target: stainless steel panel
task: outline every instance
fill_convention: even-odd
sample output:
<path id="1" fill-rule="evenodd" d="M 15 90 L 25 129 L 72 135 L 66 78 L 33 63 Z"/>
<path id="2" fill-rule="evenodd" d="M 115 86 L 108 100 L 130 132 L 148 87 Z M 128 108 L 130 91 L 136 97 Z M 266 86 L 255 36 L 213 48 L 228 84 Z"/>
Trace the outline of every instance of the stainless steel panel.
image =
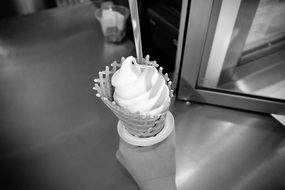
<path id="1" fill-rule="evenodd" d="M 176 182 L 179 190 L 193 189 L 198 190 L 266 190 L 270 189 L 275 190 L 285 188 L 284 176 L 285 172 L 285 167 L 284 163 L 285 157 L 285 127 L 269 116 L 244 112 L 236 110 L 196 104 L 187 105 L 182 102 L 177 102 L 174 107 L 175 112 L 177 149 L 177 171 Z"/>

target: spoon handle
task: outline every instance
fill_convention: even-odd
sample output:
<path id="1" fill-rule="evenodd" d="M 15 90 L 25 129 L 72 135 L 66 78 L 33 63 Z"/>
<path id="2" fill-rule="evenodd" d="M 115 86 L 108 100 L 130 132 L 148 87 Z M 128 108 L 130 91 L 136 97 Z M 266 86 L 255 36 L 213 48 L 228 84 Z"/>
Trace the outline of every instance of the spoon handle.
<path id="1" fill-rule="evenodd" d="M 138 63 L 142 63 L 143 54 L 142 51 L 141 34 L 140 30 L 140 26 L 138 10 L 137 0 L 128 0 L 129 2 L 131 18 L 133 31 L 135 44 L 136 51 Z"/>

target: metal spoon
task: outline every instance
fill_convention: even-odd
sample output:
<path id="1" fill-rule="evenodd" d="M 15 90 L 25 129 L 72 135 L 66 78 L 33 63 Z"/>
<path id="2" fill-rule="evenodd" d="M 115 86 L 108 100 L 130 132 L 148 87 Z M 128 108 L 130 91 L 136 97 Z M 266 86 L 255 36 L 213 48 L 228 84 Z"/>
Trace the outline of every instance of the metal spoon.
<path id="1" fill-rule="evenodd" d="M 138 11 L 137 0 L 128 0 L 129 2 L 130 11 L 132 24 L 133 31 L 135 44 L 136 51 L 138 63 L 142 63 L 143 55 L 142 51 L 141 34 L 140 29 L 139 18 Z"/>

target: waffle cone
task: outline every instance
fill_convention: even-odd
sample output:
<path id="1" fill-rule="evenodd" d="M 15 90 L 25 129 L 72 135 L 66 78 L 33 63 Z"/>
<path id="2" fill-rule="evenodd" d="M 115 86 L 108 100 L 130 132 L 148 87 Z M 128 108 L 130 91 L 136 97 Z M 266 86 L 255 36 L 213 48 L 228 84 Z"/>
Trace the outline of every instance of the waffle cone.
<path id="1" fill-rule="evenodd" d="M 120 63 L 114 62 L 111 64 L 112 70 L 107 65 L 105 71 L 99 72 L 99 78 L 94 80 L 95 82 L 95 86 L 94 88 L 97 92 L 96 96 L 100 98 L 107 105 L 120 121 L 122 121 L 127 131 L 134 136 L 138 137 L 143 138 L 154 136 L 160 132 L 163 129 L 167 113 L 169 109 L 170 104 L 166 106 L 166 107 L 160 114 L 154 115 L 145 114 L 137 113 L 131 113 L 126 109 L 120 106 L 115 102 L 113 98 L 114 88 L 111 83 L 111 79 L 116 70 L 121 67 L 121 65 L 125 58 L 122 58 Z M 169 96 L 172 97 L 174 92 L 170 89 L 171 85 L 171 80 L 170 82 L 167 74 L 163 75 L 162 72 L 162 67 L 159 68 L 159 73 L 164 76 L 166 82 L 167 82 L 169 90 Z M 143 60 L 144 64 L 153 66 L 158 67 L 157 63 L 154 61 L 149 61 L 149 56 L 146 56 Z"/>

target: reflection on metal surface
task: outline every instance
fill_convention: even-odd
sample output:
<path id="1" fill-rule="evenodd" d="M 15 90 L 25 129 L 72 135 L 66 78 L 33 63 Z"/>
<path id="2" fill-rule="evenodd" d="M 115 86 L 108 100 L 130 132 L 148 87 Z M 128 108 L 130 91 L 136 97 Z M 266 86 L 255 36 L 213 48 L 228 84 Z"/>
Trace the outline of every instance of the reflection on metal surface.
<path id="1" fill-rule="evenodd" d="M 223 86 L 225 89 L 229 87 L 236 90 L 241 91 L 245 93 L 252 94 L 260 96 L 272 97 L 273 98 L 285 99 L 285 61 L 281 61 L 270 66 L 252 73 L 242 78 Z"/>
<path id="2" fill-rule="evenodd" d="M 223 138 L 226 136 L 230 135 L 232 123 L 227 122 L 217 121 L 217 123 L 213 122 L 213 126 L 218 126 L 222 127 L 217 130 L 211 130 L 211 134 L 208 138 L 203 144 L 199 145 L 197 145 L 197 149 L 199 146 L 199 149 L 204 151 L 199 155 L 195 155 L 190 153 L 190 156 L 195 160 L 189 161 L 185 160 L 182 162 L 187 163 L 187 167 L 186 168 L 184 164 L 183 167 L 176 169 L 180 172 L 177 173 L 176 180 L 178 188 L 182 188 L 185 183 L 189 183 L 189 179 L 191 181 L 195 176 L 199 169 L 209 162 L 209 156 L 205 156 L 208 154 L 216 154 L 217 150 L 219 150 L 219 147 L 222 147 L 224 142 L 223 143 Z M 179 163 L 182 161 L 178 161 Z"/>
<path id="3" fill-rule="evenodd" d="M 189 182 L 189 179 L 191 179 L 197 170 L 197 167 L 195 167 L 195 164 L 187 163 L 187 167 L 184 167 L 184 169 L 177 170 L 179 171 L 176 175 L 176 184 L 178 189 L 184 188 L 183 187 L 188 180 Z M 184 162 L 185 164 L 185 161 Z"/>
<path id="4" fill-rule="evenodd" d="M 243 112 L 221 108 L 194 104 L 187 106 L 181 102 L 175 105 L 176 132 L 177 146 L 177 174 L 176 181 L 179 190 L 187 190 L 191 189 L 200 190 L 226 190 L 231 189 L 238 190 L 245 189 L 256 190 L 275 189 L 281 187 L 285 187 L 285 183 L 282 181 L 280 176 L 285 173 L 285 167 L 281 162 L 285 157 L 285 128 L 273 119 L 267 116 Z"/>
<path id="5" fill-rule="evenodd" d="M 243 92 L 247 93 L 250 92 L 250 88 L 248 88 L 246 82 L 245 84 L 243 80 L 239 80 L 235 82 L 236 87 Z"/>
<path id="6" fill-rule="evenodd" d="M 274 98 L 284 99 L 285 95 L 285 80 L 272 84 L 267 86 L 262 89 L 261 89 L 257 91 L 253 93 L 255 94 L 265 96 L 266 96 Z"/>

